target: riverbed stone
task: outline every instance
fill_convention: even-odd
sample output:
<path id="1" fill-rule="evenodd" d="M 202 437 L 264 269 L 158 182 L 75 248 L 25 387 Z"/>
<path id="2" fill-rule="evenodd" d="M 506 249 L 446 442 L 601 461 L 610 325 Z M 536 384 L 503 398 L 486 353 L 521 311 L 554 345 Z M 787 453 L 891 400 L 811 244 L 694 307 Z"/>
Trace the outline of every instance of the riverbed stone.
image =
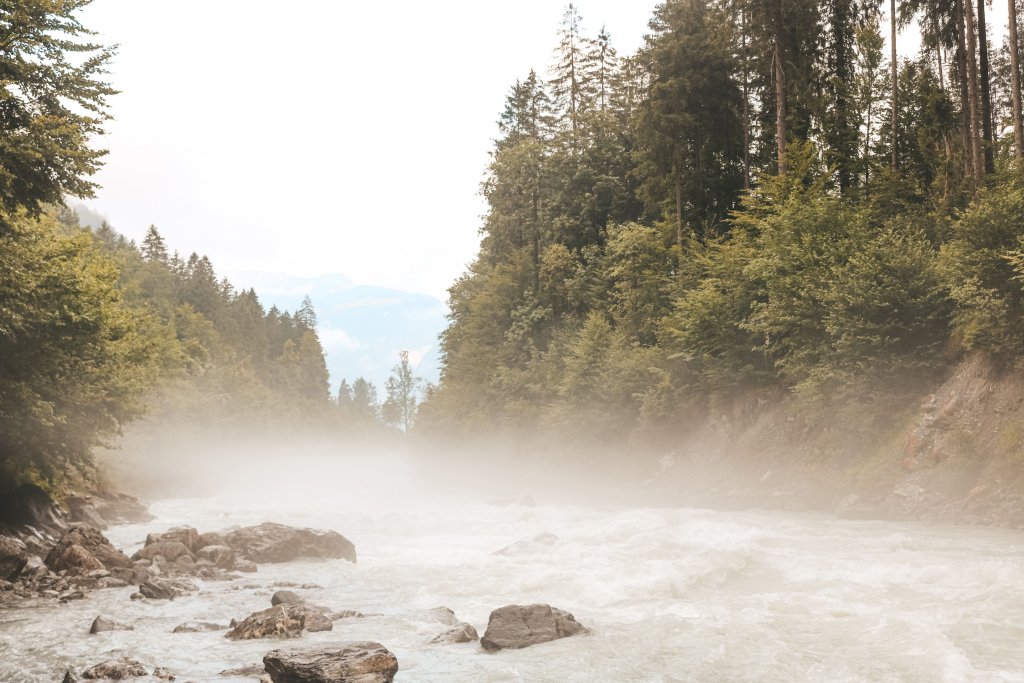
<path id="1" fill-rule="evenodd" d="M 168 542 L 178 542 L 185 546 L 190 553 L 193 553 L 201 547 L 200 542 L 200 535 L 196 529 L 188 526 L 174 527 L 164 532 L 147 534 L 145 546 Z"/>
<path id="2" fill-rule="evenodd" d="M 224 569 L 233 569 L 235 565 L 235 553 L 233 549 L 226 545 L 206 545 L 196 551 L 197 560 L 204 560 L 211 563 L 214 566 Z"/>
<path id="3" fill-rule="evenodd" d="M 514 649 L 521 648 L 587 632 L 586 628 L 578 622 L 572 614 L 545 604 L 523 605 L 508 605 L 492 611 L 485 634 L 481 639 L 481 644 L 486 650 Z"/>
<path id="4" fill-rule="evenodd" d="M 186 595 L 190 593 L 197 592 L 200 588 L 189 582 L 178 579 L 174 580 L 166 579 L 152 579 L 145 582 L 139 586 L 139 593 L 144 597 L 152 599 L 172 599 Z"/>
<path id="5" fill-rule="evenodd" d="M 142 664 L 136 660 L 125 657 L 121 657 L 100 663 L 84 671 L 81 677 L 91 680 L 121 680 L 145 676 L 149 673 Z"/>
<path id="6" fill-rule="evenodd" d="M 100 563 L 99 567 L 90 567 L 85 572 L 100 568 L 105 568 L 109 570 L 120 567 L 129 567 L 133 564 L 125 554 L 114 548 L 102 533 L 97 528 L 82 524 L 72 524 L 46 557 L 46 565 L 55 571 L 61 570 L 56 568 L 65 552 L 70 546 L 77 545 L 85 549 Z"/>
<path id="7" fill-rule="evenodd" d="M 168 561 L 173 562 L 183 556 L 193 557 L 187 545 L 178 540 L 160 540 L 147 545 L 135 553 L 131 558 L 133 561 L 144 560 L 155 560 L 156 557 L 161 556 Z"/>
<path id="8" fill-rule="evenodd" d="M 399 668 L 397 657 L 379 643 L 367 641 L 350 641 L 328 646 L 305 649 L 273 650 L 264 657 L 264 665 L 274 683 L 391 683 Z"/>
<path id="9" fill-rule="evenodd" d="M 228 627 L 224 625 L 210 622 L 193 621 L 181 624 L 173 629 L 172 633 L 186 633 L 213 632 L 226 630 Z"/>
<path id="10" fill-rule="evenodd" d="M 105 568 L 98 558 L 83 546 L 76 544 L 72 544 L 62 547 L 59 553 L 51 552 L 45 560 L 49 568 L 57 572 L 65 571 L 74 575 L 84 575 L 96 570 Z"/>
<path id="11" fill-rule="evenodd" d="M 270 608 L 251 614 L 225 635 L 229 640 L 245 640 L 271 637 L 292 638 L 299 637 L 303 631 L 315 632 L 333 630 L 333 625 L 327 614 L 320 610 L 303 605 L 289 604 L 280 604 Z"/>
<path id="12" fill-rule="evenodd" d="M 241 528 L 226 534 L 224 542 L 243 558 L 257 563 L 270 562 L 288 562 L 303 557 L 328 559 L 341 558 L 352 562 L 356 562 L 356 553 L 354 545 L 342 535 L 333 531 L 324 531 L 305 528 L 297 528 L 275 523 L 268 522 L 256 526 Z"/>
<path id="13" fill-rule="evenodd" d="M 472 642 L 479 640 L 479 634 L 473 626 L 464 622 L 460 622 L 439 634 L 429 641 L 432 644 L 454 644 Z"/>
<path id="14" fill-rule="evenodd" d="M 305 600 L 300 597 L 297 593 L 287 590 L 279 590 L 273 594 L 270 605 L 275 606 L 279 604 L 304 604 Z"/>
<path id="15" fill-rule="evenodd" d="M 97 634 L 102 632 L 115 631 L 134 630 L 134 626 L 116 621 L 99 614 L 94 620 L 89 631 L 90 634 Z"/>

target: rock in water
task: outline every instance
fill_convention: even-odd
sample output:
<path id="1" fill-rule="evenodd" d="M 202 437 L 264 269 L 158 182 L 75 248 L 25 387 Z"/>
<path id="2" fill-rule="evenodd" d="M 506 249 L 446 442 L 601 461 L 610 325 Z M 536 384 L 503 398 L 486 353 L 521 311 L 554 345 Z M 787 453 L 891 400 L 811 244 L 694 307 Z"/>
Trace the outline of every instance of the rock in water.
<path id="1" fill-rule="evenodd" d="M 334 645 L 305 650 L 274 650 L 264 657 L 264 665 L 274 683 L 391 683 L 399 668 L 397 658 L 381 644 L 374 642 L 345 642 Z"/>
<path id="2" fill-rule="evenodd" d="M 47 566 L 55 572 L 66 571 L 71 574 L 78 575 L 85 575 L 97 570 L 105 569 L 104 565 L 88 550 L 79 544 L 72 544 L 63 547 L 60 553 L 51 552 L 46 559 Z"/>
<path id="3" fill-rule="evenodd" d="M 154 579 L 145 582 L 139 586 L 139 592 L 144 597 L 152 599 L 173 599 L 199 590 L 197 586 L 186 581 L 178 580 Z"/>
<path id="4" fill-rule="evenodd" d="M 173 562 L 183 556 L 193 557 L 187 545 L 179 541 L 167 541 L 161 540 L 148 544 L 133 555 L 131 559 L 135 562 L 142 559 L 149 560 L 153 560 L 157 555 L 162 556 L 169 561 Z"/>
<path id="5" fill-rule="evenodd" d="M 492 650 L 526 647 L 586 632 L 586 628 L 576 621 L 572 614 L 545 604 L 535 604 L 530 606 L 510 605 L 492 611 L 485 634 L 480 642 L 485 649 Z"/>
<path id="6" fill-rule="evenodd" d="M 280 604 L 268 609 L 252 614 L 226 634 L 227 638 L 233 640 L 244 640 L 271 637 L 293 638 L 301 635 L 302 631 L 329 631 L 333 629 L 333 625 L 329 617 L 324 612 L 303 605 L 289 604 Z"/>
<path id="7" fill-rule="evenodd" d="M 70 670 L 67 670 L 61 683 L 78 683 L 78 680 Z"/>
<path id="8" fill-rule="evenodd" d="M 246 559 L 257 563 L 266 562 L 287 562 L 303 557 L 330 559 L 341 558 L 352 562 L 356 561 L 355 547 L 350 541 L 337 532 L 295 528 L 280 524 L 268 522 L 257 526 L 241 528 L 226 534 L 225 541 L 236 553 Z"/>
<path id="9" fill-rule="evenodd" d="M 281 590 L 274 593 L 271 599 L 272 606 L 275 606 L 279 604 L 304 604 L 305 601 L 297 594 L 292 591 L 285 590 Z"/>
<path id="10" fill-rule="evenodd" d="M 95 618 L 90 629 L 89 634 L 95 634 L 109 631 L 130 630 L 134 630 L 133 626 L 112 620 L 100 615 Z"/>
<path id="11" fill-rule="evenodd" d="M 223 625 L 209 622 L 186 622 L 174 628 L 172 633 L 186 633 L 209 632 L 226 630 L 228 627 Z"/>
<path id="12" fill-rule="evenodd" d="M 148 534 L 146 539 L 145 546 L 147 547 L 157 543 L 166 542 L 177 542 L 183 544 L 190 553 L 194 553 L 201 547 L 200 542 L 200 536 L 198 532 L 195 528 L 184 526 L 172 528 L 165 532 Z"/>
<path id="13" fill-rule="evenodd" d="M 216 567 L 224 569 L 233 569 L 235 566 L 235 553 L 229 546 L 223 545 L 207 545 L 199 549 L 196 553 L 197 558 L 209 561 Z"/>
<path id="14" fill-rule="evenodd" d="M 49 553 L 45 561 L 47 566 L 54 571 L 58 571 L 62 569 L 75 570 L 74 566 L 60 566 L 61 559 L 69 547 L 76 545 L 82 547 L 98 561 L 101 566 L 89 568 L 86 572 L 98 568 L 110 570 L 114 568 L 127 568 L 132 566 L 131 560 L 123 553 L 113 547 L 105 537 L 98 529 L 82 524 L 72 524 Z"/>
<path id="15" fill-rule="evenodd" d="M 93 680 L 99 679 L 120 680 L 145 676 L 149 673 L 140 662 L 126 657 L 104 662 L 94 666 L 83 672 L 82 678 Z"/>
<path id="16" fill-rule="evenodd" d="M 461 622 L 441 633 L 430 641 L 430 644 L 464 643 L 477 641 L 479 636 L 475 628 L 471 625 L 467 623 Z"/>

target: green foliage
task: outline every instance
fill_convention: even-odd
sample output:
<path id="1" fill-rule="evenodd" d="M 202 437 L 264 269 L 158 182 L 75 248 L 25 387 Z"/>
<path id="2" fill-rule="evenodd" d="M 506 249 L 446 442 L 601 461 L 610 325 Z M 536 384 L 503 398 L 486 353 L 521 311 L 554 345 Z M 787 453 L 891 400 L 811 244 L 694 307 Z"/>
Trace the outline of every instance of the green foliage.
<path id="1" fill-rule="evenodd" d="M 409 432 L 415 420 L 417 407 L 424 382 L 421 378 L 415 377 L 409 359 L 409 352 L 404 350 L 399 353 L 399 363 L 395 365 L 386 384 L 386 398 L 381 407 L 382 418 L 388 424 L 400 427 L 405 432 Z"/>
<path id="2" fill-rule="evenodd" d="M 8 0 L 0 6 L 4 37 L 0 58 L 3 86 L 0 90 L 0 202 L 11 219 L 19 206 L 37 215 L 44 204 L 60 204 L 66 194 L 84 197 L 92 196 L 96 185 L 86 179 L 98 169 L 105 151 L 93 148 L 91 139 L 102 132 L 107 98 L 116 93 L 103 79 L 114 50 L 89 41 L 93 33 L 80 24 L 75 14 L 91 0 Z"/>
<path id="3" fill-rule="evenodd" d="M 82 233 L 67 237 L 60 235 L 55 221 L 47 216 L 35 219 L 23 214 L 4 218 L 10 229 L 0 235 L 0 392 L 0 468 L 7 479 L 32 470 L 51 478 L 67 464 L 81 465 L 89 461 L 91 448 L 117 433 L 125 423 L 142 413 L 144 395 L 157 379 L 161 347 L 166 343 L 165 330 L 144 311 L 130 309 L 117 286 L 118 272 L 113 262 L 101 254 L 90 235 Z"/>
<path id="4" fill-rule="evenodd" d="M 954 224 L 952 238 L 941 249 L 941 263 L 945 280 L 955 304 L 954 326 L 964 347 L 983 349 L 1007 359 L 1015 359 L 1024 355 L 1024 259 L 1024 221 L 1024 189 L 1018 179 L 1012 179 L 984 193 Z"/>

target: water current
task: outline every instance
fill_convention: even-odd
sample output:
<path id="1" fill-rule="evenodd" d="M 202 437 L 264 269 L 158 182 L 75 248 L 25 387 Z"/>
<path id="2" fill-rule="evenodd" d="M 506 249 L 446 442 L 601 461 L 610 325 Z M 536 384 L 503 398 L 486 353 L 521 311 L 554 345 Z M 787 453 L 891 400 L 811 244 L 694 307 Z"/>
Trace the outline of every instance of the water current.
<path id="1" fill-rule="evenodd" d="M 223 669 L 255 664 L 272 648 L 347 640 L 379 640 L 399 657 L 399 682 L 474 683 L 486 682 L 855 681 L 1024 681 L 1024 533 L 989 529 L 932 527 L 761 511 L 723 512 L 696 509 L 560 503 L 538 497 L 536 506 L 437 497 L 431 502 L 376 495 L 357 500 L 322 490 L 279 503 L 258 495 L 158 501 L 152 506 L 155 522 L 112 527 L 106 535 L 128 554 L 140 547 L 147 533 L 186 523 L 204 531 L 271 521 L 340 531 L 355 543 L 360 559 L 261 565 L 258 573 L 230 582 L 201 582 L 200 594 L 171 601 L 130 601 L 131 588 L 94 591 L 88 599 L 61 604 L 44 599 L 0 608 L 0 681 L 59 681 L 65 669 L 78 670 L 121 653 L 173 671 L 178 681 L 243 680 L 217 677 Z M 477 644 L 429 645 L 442 626 L 423 617 L 422 611 L 444 604 L 483 633 L 490 611 L 504 604 L 548 603 L 573 613 L 593 633 L 519 650 L 485 653 Z M 309 634 L 299 640 L 230 642 L 220 633 L 171 634 L 172 628 L 191 619 L 225 623 L 269 606 L 270 595 L 285 581 L 319 586 L 300 591 L 311 603 L 370 615 L 335 622 L 333 632 Z M 136 630 L 87 635 L 89 624 L 97 614 L 133 624 Z M 549 533 L 546 541 L 519 543 L 503 554 L 494 551 Z"/>

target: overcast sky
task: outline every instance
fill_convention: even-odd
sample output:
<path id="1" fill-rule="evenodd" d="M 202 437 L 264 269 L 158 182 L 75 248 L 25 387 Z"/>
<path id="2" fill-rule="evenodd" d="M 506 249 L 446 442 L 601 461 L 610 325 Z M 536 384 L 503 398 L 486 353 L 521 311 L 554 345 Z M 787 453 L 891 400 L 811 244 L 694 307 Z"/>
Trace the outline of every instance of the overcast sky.
<path id="1" fill-rule="evenodd" d="M 476 253 L 483 204 L 477 192 L 508 88 L 532 68 L 547 70 L 565 4 L 559 0 L 480 0 L 359 2 L 340 0 L 96 0 L 82 14 L 83 24 L 99 32 L 101 41 L 121 45 L 109 78 L 122 93 L 112 100 L 113 121 L 101 143 L 111 151 L 97 179 L 103 190 L 87 204 L 128 237 L 140 239 L 151 222 L 159 228 L 173 249 L 209 254 L 220 274 L 259 269 L 308 276 L 340 271 L 358 283 L 382 285 L 445 297 L 445 291 Z M 641 44 L 654 0 L 584 0 L 578 4 L 589 34 L 606 24 L 620 52 L 631 53 Z"/>

